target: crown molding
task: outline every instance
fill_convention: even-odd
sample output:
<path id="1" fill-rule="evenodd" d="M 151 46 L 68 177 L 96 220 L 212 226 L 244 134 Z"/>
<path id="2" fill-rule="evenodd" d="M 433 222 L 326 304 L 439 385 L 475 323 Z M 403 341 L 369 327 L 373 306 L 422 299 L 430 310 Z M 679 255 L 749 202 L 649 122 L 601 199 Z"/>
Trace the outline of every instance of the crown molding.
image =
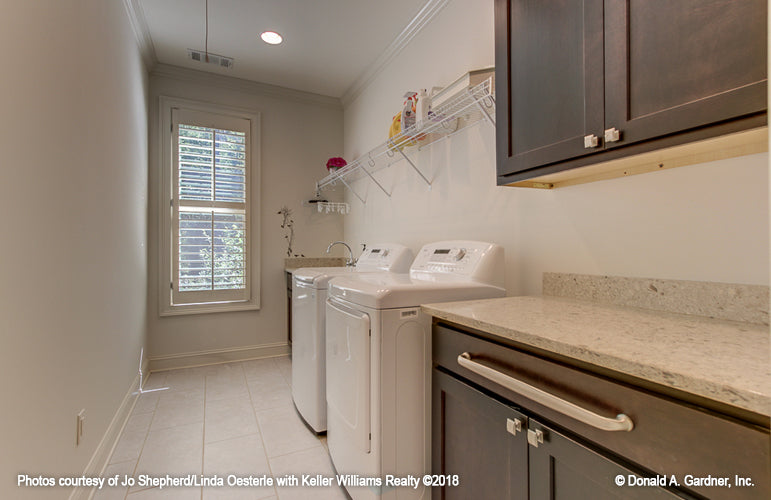
<path id="1" fill-rule="evenodd" d="M 340 99 L 332 97 L 249 80 L 171 65 L 158 63 L 153 68 L 150 74 L 151 78 L 166 78 L 241 92 L 285 100 L 289 100 L 328 107 L 338 110 L 342 109 Z"/>
<path id="2" fill-rule="evenodd" d="M 341 98 L 342 103 L 345 108 L 356 99 L 361 93 L 409 43 L 423 28 L 429 24 L 444 7 L 448 4 L 450 0 L 428 0 L 426 3 L 410 22 L 373 63 L 368 66 L 345 92 Z"/>
<path id="3" fill-rule="evenodd" d="M 142 7 L 138 0 L 122 0 L 130 21 L 131 26 L 143 60 L 148 70 L 154 67 L 158 62 L 151 36 Z"/>

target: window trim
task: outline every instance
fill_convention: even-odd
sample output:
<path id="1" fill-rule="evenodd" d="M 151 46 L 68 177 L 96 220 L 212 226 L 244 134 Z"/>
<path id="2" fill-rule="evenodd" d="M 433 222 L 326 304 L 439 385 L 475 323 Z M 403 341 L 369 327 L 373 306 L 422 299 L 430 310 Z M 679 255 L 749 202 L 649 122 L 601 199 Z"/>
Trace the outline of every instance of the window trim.
<path id="1" fill-rule="evenodd" d="M 158 215 L 159 221 L 159 268 L 158 276 L 159 312 L 160 316 L 167 316 L 250 310 L 260 309 L 260 171 L 260 113 L 252 110 L 165 96 L 159 96 L 159 134 L 160 141 L 158 166 L 161 170 L 161 184 Z M 246 211 L 247 215 L 247 276 L 248 300 L 178 304 L 172 304 L 172 291 L 170 286 L 174 275 L 174 261 L 172 239 L 174 223 L 172 200 L 176 200 L 176 191 L 173 159 L 174 155 L 172 110 L 176 108 L 188 112 L 221 115 L 250 121 L 250 150 L 248 167 Z"/>

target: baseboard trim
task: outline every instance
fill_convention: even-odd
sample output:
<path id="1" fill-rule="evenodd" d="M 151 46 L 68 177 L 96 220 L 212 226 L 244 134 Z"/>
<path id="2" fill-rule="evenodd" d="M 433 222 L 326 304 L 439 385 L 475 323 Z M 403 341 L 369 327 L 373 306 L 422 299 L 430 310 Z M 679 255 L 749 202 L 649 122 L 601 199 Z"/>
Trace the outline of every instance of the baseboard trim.
<path id="1" fill-rule="evenodd" d="M 286 342 L 267 344 L 234 348 L 220 349 L 185 353 L 163 356 L 150 356 L 149 361 L 149 371 L 153 372 L 225 363 L 280 356 L 290 354 L 290 347 Z"/>
<path id="2" fill-rule="evenodd" d="M 83 475 L 87 477 L 102 477 L 128 419 L 136 403 L 141 383 L 137 374 L 122 401 L 112 420 L 84 471 Z M 68 500 L 90 500 L 96 492 L 96 488 L 76 487 L 71 494 Z M 145 359 L 143 363 L 142 370 L 145 379 L 148 373 L 149 360 Z"/>

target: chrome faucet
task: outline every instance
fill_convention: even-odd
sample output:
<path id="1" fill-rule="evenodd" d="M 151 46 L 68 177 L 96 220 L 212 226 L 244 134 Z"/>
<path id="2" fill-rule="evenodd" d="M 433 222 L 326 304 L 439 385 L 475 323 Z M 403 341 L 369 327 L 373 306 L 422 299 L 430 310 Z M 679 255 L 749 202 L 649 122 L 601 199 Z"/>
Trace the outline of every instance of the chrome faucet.
<path id="1" fill-rule="evenodd" d="M 350 257 L 346 260 L 346 266 L 353 266 L 356 264 L 356 260 L 353 256 L 352 248 L 346 243 L 342 241 L 335 241 L 330 244 L 326 249 L 326 253 L 329 253 L 332 247 L 337 244 L 342 244 L 348 249 Z"/>

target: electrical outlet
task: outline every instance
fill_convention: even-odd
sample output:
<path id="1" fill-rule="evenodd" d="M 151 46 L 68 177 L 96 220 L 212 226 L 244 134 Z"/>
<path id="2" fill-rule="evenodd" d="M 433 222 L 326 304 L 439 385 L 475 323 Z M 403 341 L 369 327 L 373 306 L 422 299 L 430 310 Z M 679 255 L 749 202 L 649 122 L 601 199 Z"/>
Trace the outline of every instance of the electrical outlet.
<path id="1" fill-rule="evenodd" d="M 83 438 L 84 429 L 85 413 L 85 409 L 82 409 L 77 415 L 76 439 L 76 446 L 79 445 Z"/>

